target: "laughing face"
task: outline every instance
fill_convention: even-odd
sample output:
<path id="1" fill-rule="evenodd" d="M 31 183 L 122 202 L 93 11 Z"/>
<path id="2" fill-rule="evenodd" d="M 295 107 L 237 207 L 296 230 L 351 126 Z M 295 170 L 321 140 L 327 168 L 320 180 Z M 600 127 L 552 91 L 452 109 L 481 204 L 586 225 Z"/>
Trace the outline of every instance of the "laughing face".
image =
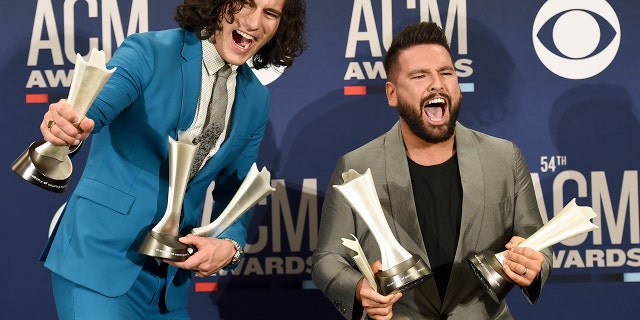
<path id="1" fill-rule="evenodd" d="M 387 96 L 390 106 L 397 108 L 401 119 L 401 124 L 407 127 L 414 136 L 428 143 L 439 143 L 452 139 L 461 101 L 461 94 L 457 77 L 450 54 L 444 47 L 434 44 L 423 44 L 407 48 L 399 53 L 397 64 L 386 85 Z"/>
<path id="2" fill-rule="evenodd" d="M 249 59 L 274 36 L 278 28 L 281 18 L 285 2 L 285 0 L 255 0 L 253 5 L 245 5 L 239 12 L 234 15 L 234 21 L 231 23 L 222 18 L 222 29 L 217 31 L 212 35 L 211 39 L 221 57 L 228 63 L 235 65 L 242 65 Z"/>

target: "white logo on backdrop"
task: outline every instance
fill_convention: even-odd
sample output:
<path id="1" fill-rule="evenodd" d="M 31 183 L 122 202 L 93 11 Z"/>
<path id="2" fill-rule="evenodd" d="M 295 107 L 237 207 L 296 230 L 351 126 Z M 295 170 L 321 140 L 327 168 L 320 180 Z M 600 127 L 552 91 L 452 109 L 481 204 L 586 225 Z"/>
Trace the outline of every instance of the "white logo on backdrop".
<path id="1" fill-rule="evenodd" d="M 273 82 L 279 78 L 283 74 L 287 67 L 282 67 L 270 66 L 261 69 L 257 69 L 253 68 L 252 58 L 247 61 L 249 66 L 252 66 L 252 70 L 263 85 L 265 86 Z"/>
<path id="2" fill-rule="evenodd" d="M 541 7 L 534 21 L 532 35 L 534 48 L 540 60 L 549 70 L 562 77 L 570 79 L 585 79 L 597 75 L 608 67 L 615 57 L 619 48 L 621 36 L 620 24 L 614 9 L 604 0 L 587 0 L 579 1 L 549 0 Z M 558 15 L 553 26 L 552 36 L 553 42 L 557 49 L 564 57 L 549 50 L 541 41 L 538 35 L 543 25 Z M 609 44 L 602 51 L 594 53 L 601 41 L 601 27 L 594 15 L 597 15 L 608 22 L 615 32 L 615 35 Z"/>

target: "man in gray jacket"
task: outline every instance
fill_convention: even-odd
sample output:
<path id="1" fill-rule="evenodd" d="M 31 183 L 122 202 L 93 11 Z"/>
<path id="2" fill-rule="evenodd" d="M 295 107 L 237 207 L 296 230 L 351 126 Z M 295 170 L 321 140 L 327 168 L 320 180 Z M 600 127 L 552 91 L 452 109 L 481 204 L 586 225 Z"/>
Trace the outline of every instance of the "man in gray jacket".
<path id="1" fill-rule="evenodd" d="M 340 158 L 329 184 L 323 207 L 318 246 L 314 254 L 312 279 L 345 318 L 398 319 L 512 319 L 505 301 L 497 303 L 487 294 L 465 259 L 471 253 L 488 249 L 497 252 L 508 249 L 503 262 L 503 270 L 510 280 L 521 288 L 531 303 L 537 302 L 542 286 L 551 274 L 552 248 L 538 252 L 532 249 L 517 247 L 520 242 L 542 227 L 543 223 L 539 212 L 529 171 L 519 148 L 513 143 L 466 128 L 456 121 L 462 97 L 446 37 L 441 28 L 433 23 L 422 22 L 408 26 L 393 40 L 384 62 L 388 80 L 385 89 L 389 105 L 398 110 L 401 119 L 388 132 Z M 342 173 L 352 169 L 362 173 L 370 169 L 385 217 L 395 237 L 407 251 L 417 254 L 430 266 L 434 276 L 410 290 L 383 296 L 372 288 L 355 266 L 347 248 L 342 245 L 341 238 L 351 238 L 351 233 L 358 238 L 369 261 L 377 261 L 371 266 L 374 272 L 380 269 L 380 248 L 366 224 L 331 186 L 343 184 Z"/>

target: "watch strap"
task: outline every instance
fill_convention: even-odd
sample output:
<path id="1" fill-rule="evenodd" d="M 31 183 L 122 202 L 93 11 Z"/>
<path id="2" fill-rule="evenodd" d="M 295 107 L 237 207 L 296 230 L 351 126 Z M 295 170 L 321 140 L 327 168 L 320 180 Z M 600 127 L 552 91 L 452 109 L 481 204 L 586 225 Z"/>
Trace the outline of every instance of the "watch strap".
<path id="1" fill-rule="evenodd" d="M 233 269 L 238 265 L 242 258 L 244 254 L 244 251 L 242 247 L 238 242 L 233 239 L 229 238 L 222 238 L 222 240 L 227 240 L 231 242 L 236 250 L 236 252 L 229 263 L 224 269 Z"/>

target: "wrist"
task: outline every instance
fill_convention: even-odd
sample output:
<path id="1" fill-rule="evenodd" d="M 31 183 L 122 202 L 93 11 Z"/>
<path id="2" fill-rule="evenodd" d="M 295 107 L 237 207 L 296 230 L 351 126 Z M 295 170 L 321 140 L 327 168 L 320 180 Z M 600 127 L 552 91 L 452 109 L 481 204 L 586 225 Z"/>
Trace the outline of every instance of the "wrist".
<path id="1" fill-rule="evenodd" d="M 223 238 L 220 240 L 226 240 L 232 243 L 233 247 L 234 245 L 235 252 L 231 259 L 231 261 L 223 268 L 226 270 L 231 270 L 235 268 L 240 262 L 243 257 L 244 253 L 244 251 L 242 247 L 238 242 L 233 239 L 229 238 Z"/>
<path id="2" fill-rule="evenodd" d="M 361 298 L 360 291 L 362 290 L 363 282 L 366 281 L 365 277 L 362 277 L 358 282 L 356 286 L 356 290 L 355 297 L 358 302 L 361 302 Z"/>

